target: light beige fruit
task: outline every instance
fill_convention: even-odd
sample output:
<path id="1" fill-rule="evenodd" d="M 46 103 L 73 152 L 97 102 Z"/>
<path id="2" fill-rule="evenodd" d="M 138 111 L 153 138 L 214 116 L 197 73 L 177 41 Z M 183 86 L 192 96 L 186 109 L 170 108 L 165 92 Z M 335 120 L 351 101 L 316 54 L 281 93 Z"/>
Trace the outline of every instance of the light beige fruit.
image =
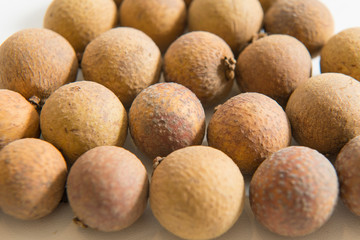
<path id="1" fill-rule="evenodd" d="M 98 82 L 113 91 L 118 97 L 126 108 L 129 108 L 132 102 L 138 93 L 145 88 L 159 81 L 162 62 L 160 50 L 152 40 L 145 34 L 137 29 L 125 27 L 120 27 L 108 31 L 102 34 L 89 44 L 84 53 L 83 59 L 81 64 L 84 77 L 87 80 Z"/>
<path id="2" fill-rule="evenodd" d="M 326 43 L 321 52 L 321 56 L 320 63 L 322 73 L 329 72 L 336 72 L 345 74 L 350 76 L 360 81 L 360 27 L 346 29 L 339 33 L 334 36 Z"/>
<path id="3" fill-rule="evenodd" d="M 113 145 L 122 146 L 125 141 L 127 133 L 127 114 L 124 107 L 114 93 L 105 87 L 97 83 L 88 81 L 81 81 L 65 85 L 54 92 L 46 102 L 41 112 L 40 119 L 40 126 L 44 139 L 58 148 L 63 154 L 70 166 L 82 154 L 92 148 L 105 145 Z"/>
<path id="4" fill-rule="evenodd" d="M 159 47 L 162 52 L 165 52 L 169 45 L 179 36 L 184 32 L 186 24 L 186 6 L 183 0 L 125 0 L 120 7 L 120 22 L 122 26 L 132 27 L 140 30 L 147 34 Z"/>
<path id="5" fill-rule="evenodd" d="M 340 195 L 343 201 L 348 208 L 356 215 L 360 216 L 360 136 L 357 136 L 348 142 L 341 150 L 336 159 L 335 163 L 335 167 L 339 178 L 340 186 Z"/>
<path id="6" fill-rule="evenodd" d="M 137 96 L 132 105 L 129 112 L 129 127 L 132 138 L 136 146 L 149 157 L 153 159 L 158 156 L 166 156 L 173 151 L 191 145 L 201 145 L 205 134 L 205 112 L 200 102 L 193 92 L 187 88 L 179 84 L 173 83 L 160 83 L 151 86 L 145 89 Z"/>
<path id="7" fill-rule="evenodd" d="M 15 33 L 2 43 L 0 47 L 0 88 L 9 89 L 21 93 L 26 99 L 35 96 L 43 103 L 49 95 L 58 88 L 63 85 L 70 82 L 75 81 L 78 69 L 78 62 L 74 51 L 70 44 L 65 39 L 55 32 L 45 29 L 26 29 Z"/>
<path id="8" fill-rule="evenodd" d="M 228 156 L 222 152 L 213 148 L 205 146 L 191 146 L 174 151 L 164 159 L 157 159 L 150 186 L 150 205 L 153 213 L 162 226 L 170 232 L 184 239 L 210 239 L 218 237 L 230 229 L 237 220 L 243 209 L 244 200 L 245 194 L 243 177 L 238 168 Z"/>
<path id="9" fill-rule="evenodd" d="M 81 55 L 89 42 L 102 33 L 114 27 L 117 23 L 117 8 L 115 2 L 112 0 L 53 0 L 46 12 L 44 18 L 44 27 L 57 32 L 68 40 L 74 48 L 77 54 L 79 59 L 81 59 Z"/>
<path id="10" fill-rule="evenodd" d="M 4 89 L 0 89 L 0 149 L 12 141 L 23 138 L 36 138 L 40 136 L 39 115 L 36 110 L 34 106 L 27 101 L 23 96 L 16 92 L 9 90 Z"/>
<path id="11" fill-rule="evenodd" d="M 312 56 L 316 56 L 324 45 L 330 38 L 334 31 L 334 21 L 331 13 L 327 7 L 321 2 L 317 0 L 277 0 L 266 13 L 264 20 L 264 27 L 266 31 L 271 34 L 286 34 L 294 37 L 301 41 L 308 49 Z"/>
<path id="12" fill-rule="evenodd" d="M 133 224 L 143 213 L 147 205 L 149 186 L 148 176 L 145 167 L 135 155 L 121 147 L 109 146 L 101 146 L 90 150 L 85 153 L 75 162 L 70 171 L 67 183 L 67 191 L 69 203 L 79 222 L 86 226 L 105 232 L 119 231 Z"/>
<path id="13" fill-rule="evenodd" d="M 262 93 L 276 100 L 281 106 L 285 107 L 288 99 L 297 86 L 302 82 L 306 80 L 311 76 L 312 66 L 311 57 L 305 46 L 295 38 L 287 35 L 274 34 L 274 35 L 266 36 L 252 43 L 242 51 L 238 58 L 236 68 L 236 80 L 241 90 L 245 92 L 257 92 Z"/>
<path id="14" fill-rule="evenodd" d="M 217 107 L 210 120 L 207 131 L 207 138 L 209 145 L 222 151 L 232 158 L 244 174 L 253 174 L 262 161 L 273 153 L 281 149 L 290 145 L 291 139 L 291 128 L 284 110 L 272 99 L 260 93 L 243 93 L 229 99 L 223 104 Z"/>
<path id="15" fill-rule="evenodd" d="M 49 143 L 39 139 L 30 138 L 26 138 L 13 141 L 4 147 L 0 152 L 0 207 L 3 212 L 18 219 L 27 220 L 39 219 L 53 212 L 62 198 L 65 187 L 65 183 L 67 175 L 67 167 L 64 159 L 60 152 L 53 146 Z"/>
<path id="16" fill-rule="evenodd" d="M 338 73 L 326 73 L 313 77 L 306 81 L 296 88 L 290 97 L 286 108 L 286 112 L 289 118 L 292 128 L 294 138 L 300 144 L 315 149 L 324 154 L 336 154 L 351 139 L 360 134 L 360 83 L 351 77 Z"/>
<path id="17" fill-rule="evenodd" d="M 253 37 L 255 35 L 259 32 L 262 26 L 263 16 L 263 11 L 261 5 L 258 0 L 225 0 L 221 1 L 217 0 L 196 0 L 190 5 L 188 15 L 188 26 L 190 31 L 207 31 L 216 34 L 226 41 L 236 56 L 240 53 L 240 52 Z"/>
<path id="18" fill-rule="evenodd" d="M 201 101 L 203 105 L 208 106 L 219 103 L 228 95 L 232 87 L 235 76 L 235 63 L 234 56 L 228 45 L 219 37 L 209 32 L 195 31 L 181 36 L 169 47 L 164 57 L 164 77 L 166 82 L 175 82 L 183 85 L 192 90 Z"/>
<path id="19" fill-rule="evenodd" d="M 297 146 L 287 147 L 276 152 L 263 162 L 256 171 L 250 183 L 250 191 L 249 196 L 251 208 L 257 220 L 272 232 L 285 236 L 292 237 L 303 236 L 313 232 L 320 228 L 330 217 L 337 203 L 338 189 L 338 181 L 335 169 L 328 159 L 315 150 L 305 147 Z"/>

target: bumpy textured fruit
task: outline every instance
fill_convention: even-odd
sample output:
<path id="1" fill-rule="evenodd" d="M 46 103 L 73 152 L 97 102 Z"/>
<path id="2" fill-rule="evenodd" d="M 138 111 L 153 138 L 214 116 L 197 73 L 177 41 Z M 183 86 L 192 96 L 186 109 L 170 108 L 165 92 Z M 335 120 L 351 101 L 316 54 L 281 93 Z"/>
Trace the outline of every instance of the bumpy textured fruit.
<path id="1" fill-rule="evenodd" d="M 174 150 L 191 145 L 201 145 L 205 134 L 205 115 L 204 110 L 200 102 L 195 95 L 188 89 L 180 84 L 172 83 L 160 83 L 151 86 L 142 91 L 135 99 L 129 111 L 129 127 L 132 138 L 137 147 L 144 153 L 151 158 L 159 156 L 165 157 Z"/>
<path id="2" fill-rule="evenodd" d="M 236 55 L 240 52 L 253 37 L 255 35 L 260 31 L 263 19 L 263 11 L 261 5 L 258 0 L 225 0 L 221 1 L 215 0 L 196 0 L 189 7 L 188 19 L 189 29 L 191 31 L 207 31 L 217 35 L 226 41 Z"/>
<path id="3" fill-rule="evenodd" d="M 39 120 L 40 122 L 39 116 L 34 106 L 28 102 L 25 98 L 18 93 L 13 91 L 4 89 L 0 89 L 0 149 L 7 144 L 12 141 L 22 138 L 35 138 L 39 137 L 40 133 Z"/>
<path id="4" fill-rule="evenodd" d="M 337 203 L 338 189 L 338 181 L 335 169 L 327 158 L 318 152 L 307 147 L 294 146 L 282 149 L 272 155 L 262 163 L 256 171 L 250 183 L 250 193 L 249 195 L 251 208 L 257 220 L 271 231 L 281 235 L 294 237 L 310 234 L 322 226 L 328 219 L 331 215 Z"/>
<path id="5" fill-rule="evenodd" d="M 40 126 L 44 139 L 55 145 L 64 155 L 70 165 L 83 153 L 92 148 L 105 145 L 114 145 L 121 146 L 125 141 L 127 130 L 127 114 L 124 107 L 114 93 L 105 87 L 97 83 L 88 81 L 81 81 L 65 85 L 53 93 L 46 102 L 42 110 L 40 117 Z"/>
<path id="6" fill-rule="evenodd" d="M 317 0 L 277 0 L 267 12 L 264 19 L 264 27 L 267 32 L 273 34 L 286 34 L 294 37 L 301 41 L 307 48 L 311 54 L 313 56 L 317 55 L 326 42 L 327 42 L 334 32 L 334 21 L 331 13 L 327 7 L 321 2 Z"/>
<path id="7" fill-rule="evenodd" d="M 132 153 L 122 148 L 113 146 L 101 146 L 90 150 L 85 153 L 75 162 L 70 171 L 67 183 L 67 192 L 70 205 L 76 216 L 83 225 L 105 232 L 116 231 L 126 228 L 135 222 L 143 213 L 147 205 L 149 183 L 146 169 L 139 159 Z"/>
<path id="8" fill-rule="evenodd" d="M 360 136 L 357 136 L 348 142 L 341 150 L 337 157 L 335 163 L 335 167 L 337 171 L 339 179 L 340 185 L 340 189 L 341 197 L 346 206 L 356 215 L 360 216 Z"/>
<path id="9" fill-rule="evenodd" d="M 312 66 L 310 54 L 304 45 L 295 38 L 287 35 L 279 35 L 277 34 L 264 37 L 254 42 L 244 49 L 244 50 L 239 56 L 236 67 L 236 80 L 241 90 L 245 92 L 257 92 L 262 93 L 276 100 L 281 106 L 285 107 L 288 99 L 297 86 L 302 82 L 308 79 L 311 75 Z"/>
<path id="10" fill-rule="evenodd" d="M 141 30 L 154 40 L 154 41 L 159 47 L 162 52 L 165 52 L 168 47 L 177 37 L 183 33 L 186 25 L 186 6 L 183 0 L 145 0 L 147 1 L 139 0 L 125 0 L 121 6 L 120 11 L 120 22 L 122 26 L 132 27 Z"/>
<path id="11" fill-rule="evenodd" d="M 87 80 L 98 82 L 113 91 L 119 98 L 126 108 L 130 107 L 131 103 L 139 92 L 150 85 L 159 81 L 161 68 L 161 54 L 159 49 L 153 41 L 147 35 L 140 31 L 132 28 L 124 27 L 120 27 L 108 31 L 102 34 L 89 44 L 84 53 L 81 65 L 84 77 Z"/>
<path id="12" fill-rule="evenodd" d="M 62 198 L 65 187 L 65 183 L 67 175 L 67 167 L 64 159 L 60 152 L 53 146 L 49 143 L 39 139 L 25 138 L 26 139 L 15 140 L 4 147 L 0 152 L 0 207 L 3 212 L 16 218 L 26 220 L 38 219 L 47 215 L 54 211 Z"/>
<path id="13" fill-rule="evenodd" d="M 260 93 L 243 93 L 231 98 L 217 108 L 210 120 L 207 131 L 207 138 L 209 145 L 222 151 L 232 158 L 239 167 L 243 174 L 253 174 L 262 161 L 273 153 L 282 148 L 289 146 L 291 141 L 291 130 L 289 122 L 283 109 L 272 99 Z"/>
<path id="14" fill-rule="evenodd" d="M 78 64 L 75 52 L 69 43 L 65 39 L 55 32 L 45 29 L 26 29 L 18 32 L 9 37 L 0 47 L 0 88 L 9 89 L 21 93 L 26 99 L 35 96 L 43 101 L 54 91 L 61 86 L 70 82 L 75 81 L 78 69 Z"/>
<path id="15" fill-rule="evenodd" d="M 163 227 L 172 233 L 184 239 L 211 239 L 219 236 L 226 232 L 236 222 L 242 211 L 244 202 L 244 182 L 243 177 L 238 168 L 228 156 L 222 152 L 213 148 L 205 146 L 191 146 L 175 151 L 160 161 L 155 162 L 156 167 L 154 170 L 150 186 L 150 205 L 154 215 Z"/>
<path id="16" fill-rule="evenodd" d="M 54 0 L 49 6 L 44 17 L 44 27 L 52 30 L 58 33 L 67 39 L 74 48 L 79 57 L 84 50 L 87 44 L 100 34 L 114 27 L 117 22 L 117 8 L 115 2 L 112 0 Z"/>
<path id="17" fill-rule="evenodd" d="M 360 134 L 360 83 L 351 77 L 338 73 L 326 73 L 313 77 L 306 81 L 297 88 L 290 97 L 286 109 L 292 128 L 294 138 L 300 144 L 317 150 L 323 153 L 336 154 L 351 139 Z"/>
<path id="18" fill-rule="evenodd" d="M 334 36 L 326 43 L 321 52 L 321 57 L 320 64 L 322 73 L 329 72 L 336 72 L 345 74 L 350 76 L 360 81 L 360 27 L 343 30 L 343 31 Z"/>
<path id="19" fill-rule="evenodd" d="M 193 91 L 203 104 L 207 106 L 219 103 L 222 100 L 228 95 L 232 87 L 235 76 L 235 63 L 234 56 L 228 45 L 219 37 L 211 33 L 200 31 L 196 31 L 185 34 L 178 38 L 168 49 L 164 57 L 164 77 L 166 82 L 175 82 L 183 85 Z"/>

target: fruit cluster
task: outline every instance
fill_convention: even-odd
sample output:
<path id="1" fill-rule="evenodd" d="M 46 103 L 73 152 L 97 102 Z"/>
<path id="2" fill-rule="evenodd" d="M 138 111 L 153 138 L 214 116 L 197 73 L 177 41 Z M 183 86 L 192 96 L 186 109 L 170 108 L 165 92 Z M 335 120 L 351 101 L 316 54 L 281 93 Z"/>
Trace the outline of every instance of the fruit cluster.
<path id="1" fill-rule="evenodd" d="M 218 237 L 230 229 L 241 215 L 246 197 L 244 174 L 251 176 L 248 195 L 252 211 L 257 220 L 271 231 L 284 236 L 304 236 L 317 230 L 329 219 L 337 203 L 339 193 L 349 210 L 360 216 L 360 82 L 360 27 L 347 29 L 335 35 L 332 15 L 324 4 L 317 0 L 195 0 L 191 1 L 175 0 L 53 0 L 44 17 L 44 28 L 25 29 L 10 36 L 0 47 L 0 210 L 18 219 L 28 220 L 41 218 L 53 212 L 65 194 L 79 224 L 105 232 L 121 230 L 133 224 L 143 213 L 149 201 L 153 215 L 165 229 L 184 239 L 210 239 Z M 142 159 L 122 147 L 127 137 L 144 155 Z M 312 76 L 312 57 L 321 56 L 321 75 Z M 148 172 L 141 161 L 153 161 L 153 172 Z M 235 81 L 241 92 L 229 99 Z M 80 66 L 85 80 L 76 81 Z M 214 108 L 207 125 L 205 114 Z M 209 146 L 202 146 L 205 135 Z M 337 158 L 334 165 L 329 159 Z"/>

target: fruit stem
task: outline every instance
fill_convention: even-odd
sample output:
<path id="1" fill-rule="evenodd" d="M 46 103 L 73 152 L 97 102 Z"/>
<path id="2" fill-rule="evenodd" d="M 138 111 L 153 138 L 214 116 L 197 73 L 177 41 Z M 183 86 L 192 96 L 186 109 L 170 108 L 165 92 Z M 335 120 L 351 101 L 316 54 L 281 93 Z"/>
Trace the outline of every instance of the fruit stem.
<path id="1" fill-rule="evenodd" d="M 88 226 L 81 221 L 78 217 L 74 217 L 73 220 L 73 222 L 77 225 L 82 228 L 88 228 Z"/>
<path id="2" fill-rule="evenodd" d="M 223 63 L 225 67 L 225 75 L 226 79 L 230 81 L 234 79 L 235 77 L 235 71 L 236 61 L 233 57 L 229 58 L 225 56 L 223 59 Z"/>
<path id="3" fill-rule="evenodd" d="M 153 161 L 153 170 L 155 170 L 159 164 L 163 161 L 164 157 L 161 157 L 160 156 L 156 157 Z"/>
<path id="4" fill-rule="evenodd" d="M 44 101 L 40 99 L 40 98 L 36 96 L 33 96 L 28 99 L 28 100 L 35 108 L 38 112 L 40 112 L 43 105 L 44 105 Z"/>

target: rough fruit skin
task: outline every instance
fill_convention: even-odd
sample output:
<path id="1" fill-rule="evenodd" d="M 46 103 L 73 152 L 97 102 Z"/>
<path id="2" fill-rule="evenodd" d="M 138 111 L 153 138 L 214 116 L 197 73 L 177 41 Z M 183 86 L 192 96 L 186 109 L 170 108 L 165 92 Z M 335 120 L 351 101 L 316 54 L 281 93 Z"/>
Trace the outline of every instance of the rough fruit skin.
<path id="1" fill-rule="evenodd" d="M 58 205 L 63 195 L 67 173 L 67 167 L 64 159 L 60 152 L 51 144 L 39 139 L 25 138 L 26 139 L 15 140 L 4 147 L 0 152 L 0 208 L 5 213 L 19 219 L 28 220 L 39 219 L 51 213 Z"/>
<path id="2" fill-rule="evenodd" d="M 294 37 L 301 41 L 308 49 L 312 56 L 316 56 L 324 45 L 330 38 L 334 31 L 334 21 L 330 11 L 323 3 L 317 0 L 277 0 L 270 8 L 265 15 L 264 22 L 264 27 L 267 32 L 273 34 L 286 34 Z"/>
<path id="3" fill-rule="evenodd" d="M 105 86 L 114 92 L 118 97 L 126 108 L 129 108 L 132 102 L 138 93 L 145 88 L 159 81 L 162 61 L 160 51 L 154 42 L 147 35 L 140 31 L 132 28 L 124 27 L 120 27 L 108 31 L 102 34 L 90 43 L 85 50 L 82 61 L 82 70 L 85 79 L 97 82 Z"/>
<path id="4" fill-rule="evenodd" d="M 337 157 L 335 162 L 335 166 L 339 178 L 340 188 L 340 194 L 341 198 L 347 207 L 356 215 L 360 216 L 360 136 L 357 136 L 348 142 L 341 150 Z"/>
<path id="5" fill-rule="evenodd" d="M 195 95 L 188 89 L 180 84 L 172 83 L 160 83 L 151 86 L 142 91 L 135 99 L 129 111 L 129 127 L 132 138 L 136 146 L 149 157 L 153 159 L 158 156 L 164 157 L 173 151 L 177 149 L 192 145 L 201 145 L 205 134 L 205 112 L 200 102 Z"/>
<path id="6" fill-rule="evenodd" d="M 232 66 L 227 65 L 225 59 L 234 59 L 234 55 L 228 45 L 222 39 L 215 35 L 207 32 L 199 31 L 184 34 L 170 45 L 164 57 L 164 66 L 163 68 L 165 81 L 170 82 L 175 82 L 184 85 L 195 93 L 203 105 L 207 106 L 217 104 L 228 95 L 233 85 L 234 78 L 235 60 Z"/>
<path id="7" fill-rule="evenodd" d="M 275 34 L 257 40 L 244 49 L 237 60 L 236 71 L 236 80 L 241 90 L 245 92 L 257 92 L 262 93 L 276 100 L 281 106 L 285 107 L 288 99 L 297 86 L 302 82 L 306 80 L 311 76 L 312 66 L 311 57 L 305 46 L 295 38 L 287 35 L 283 35 Z"/>
<path id="8" fill-rule="evenodd" d="M 315 149 L 324 154 L 336 154 L 351 139 L 360 134 L 360 83 L 351 77 L 338 73 L 326 73 L 313 77 L 301 84 L 292 94 L 289 99 L 286 109 L 292 128 L 293 135 L 296 141 L 301 145 Z"/>
<path id="9" fill-rule="evenodd" d="M 326 43 L 321 52 L 321 57 L 320 64 L 322 73 L 331 72 L 336 72 L 345 74 L 350 76 L 360 81 L 360 27 L 355 28 L 350 28 L 343 31 L 335 35 Z"/>
<path id="10" fill-rule="evenodd" d="M 115 2 L 111 0 L 53 0 L 46 12 L 44 18 L 44 27 L 52 30 L 58 33 L 67 39 L 71 44 L 77 53 L 81 54 L 84 50 L 87 44 L 100 34 L 114 27 L 117 22 L 117 8 Z"/>
<path id="11" fill-rule="evenodd" d="M 114 93 L 105 87 L 97 83 L 88 81 L 81 81 L 65 85 L 53 93 L 46 102 L 42 110 L 40 117 L 40 126 L 44 139 L 55 145 L 64 155 L 70 166 L 82 153 L 92 148 L 105 145 L 114 145 L 121 146 L 125 141 L 127 130 L 127 114 L 124 107 Z"/>
<path id="12" fill-rule="evenodd" d="M 69 43 L 63 37 L 52 31 L 45 29 L 26 29 L 18 32 L 9 37 L 0 47 L 0 88 L 9 89 L 21 93 L 27 100 L 34 95 L 44 101 L 51 93 L 64 84 L 75 81 L 78 69 L 78 64 L 75 52 Z"/>
<path id="13" fill-rule="evenodd" d="M 154 170 L 150 186 L 150 205 L 154 215 L 163 227 L 172 233 L 184 239 L 211 239 L 221 235 L 231 228 L 238 218 L 243 210 L 244 198 L 244 182 L 243 177 L 238 168 L 228 156 L 222 152 L 213 148 L 205 146 L 193 146 L 180 149 L 175 151 L 162 160 L 158 166 Z"/>
<path id="14" fill-rule="evenodd" d="M 258 0 L 225 0 L 221 1 L 215 0 L 196 0 L 190 5 L 188 15 L 189 31 L 207 31 L 215 34 L 224 39 L 231 48 L 235 55 L 238 55 L 239 53 L 253 37 L 255 35 L 259 32 L 262 26 L 263 16 L 263 11 L 261 5 Z"/>
<path id="15" fill-rule="evenodd" d="M 0 149 L 10 142 L 22 138 L 36 138 L 40 136 L 40 125 L 39 127 L 40 120 L 39 115 L 36 110 L 34 106 L 29 103 L 23 96 L 16 92 L 9 90 L 4 89 L 0 89 Z"/>
<path id="16" fill-rule="evenodd" d="M 120 21 L 121 25 L 135 28 L 141 30 L 154 40 L 154 41 L 159 47 L 162 52 L 165 52 L 169 45 L 179 36 L 184 32 L 186 24 L 186 6 L 184 0 L 149 0 L 145 1 L 141 0 L 125 0 L 121 6 L 120 11 Z"/>
<path id="17" fill-rule="evenodd" d="M 207 139 L 209 145 L 222 151 L 232 158 L 238 166 L 243 174 L 253 174 L 262 161 L 273 153 L 281 149 L 290 145 L 291 139 L 291 128 L 284 110 L 272 99 L 260 93 L 243 93 L 231 98 L 217 108 L 210 120 L 207 131 Z"/>
<path id="18" fill-rule="evenodd" d="M 90 150 L 85 153 L 75 162 L 70 171 L 67 183 L 67 192 L 70 205 L 75 214 L 80 220 L 85 225 L 98 230 L 106 232 L 117 231 L 126 228 L 135 222 L 143 213 L 147 205 L 149 184 L 146 169 L 139 159 L 133 154 L 125 149 L 113 146 L 101 146 Z"/>
<path id="19" fill-rule="evenodd" d="M 312 233 L 323 225 L 331 215 L 337 203 L 338 189 L 338 182 L 335 170 L 329 160 L 315 150 L 305 147 L 294 146 L 282 149 L 272 155 L 262 163 L 256 171 L 251 181 L 249 197 L 252 210 L 257 220 L 272 232 L 282 235 L 291 237 L 302 236 Z"/>

